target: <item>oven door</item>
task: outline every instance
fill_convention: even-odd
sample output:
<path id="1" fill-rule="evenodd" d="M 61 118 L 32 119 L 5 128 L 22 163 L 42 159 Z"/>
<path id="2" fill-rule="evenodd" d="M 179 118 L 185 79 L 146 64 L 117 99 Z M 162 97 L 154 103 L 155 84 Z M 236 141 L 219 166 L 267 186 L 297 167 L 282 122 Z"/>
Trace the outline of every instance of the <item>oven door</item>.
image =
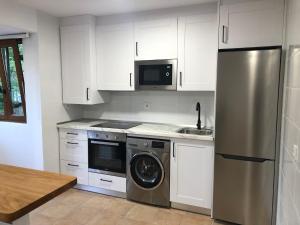
<path id="1" fill-rule="evenodd" d="M 137 87 L 140 89 L 149 89 L 172 90 L 176 90 L 176 84 L 177 64 L 177 60 L 157 60 L 153 61 L 137 61 L 135 65 L 136 67 L 136 74 L 138 74 L 137 79 L 138 77 Z"/>
<path id="2" fill-rule="evenodd" d="M 88 156 L 89 160 L 89 172 L 95 172 L 112 175 L 120 176 L 124 177 L 126 172 L 126 142 L 119 142 L 105 141 L 93 139 L 89 139 L 89 152 Z"/>

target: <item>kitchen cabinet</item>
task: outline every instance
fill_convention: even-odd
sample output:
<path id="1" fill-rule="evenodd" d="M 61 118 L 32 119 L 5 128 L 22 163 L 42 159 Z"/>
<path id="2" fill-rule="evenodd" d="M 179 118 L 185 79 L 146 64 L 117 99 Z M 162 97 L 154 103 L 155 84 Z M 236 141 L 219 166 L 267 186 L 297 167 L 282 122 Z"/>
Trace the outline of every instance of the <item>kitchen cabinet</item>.
<path id="1" fill-rule="evenodd" d="M 177 18 L 163 18 L 165 19 L 147 20 L 139 21 L 135 22 L 134 31 L 135 29 L 135 60 L 146 60 L 169 59 L 173 59 L 177 58 Z"/>
<path id="2" fill-rule="evenodd" d="M 218 17 L 216 13 L 214 14 L 210 14 L 193 16 L 179 17 L 178 22 L 178 70 L 177 91 L 214 91 L 216 84 L 217 63 L 218 41 Z"/>
<path id="3" fill-rule="evenodd" d="M 88 185 L 88 144 L 87 131 L 83 130 L 69 129 L 59 129 L 60 143 L 60 172 L 63 174 L 69 175 L 77 177 L 77 183 L 79 184 Z"/>
<path id="4" fill-rule="evenodd" d="M 102 174 L 94 173 L 90 172 L 89 175 L 89 185 L 95 187 L 102 188 L 114 191 L 126 193 L 126 178 L 124 177 L 120 177 Z"/>
<path id="5" fill-rule="evenodd" d="M 172 203 L 178 203 L 190 206 L 199 207 L 205 209 L 210 210 L 212 206 L 213 174 L 214 149 L 213 142 L 202 141 L 174 140 L 172 146 L 171 161 L 170 197 Z"/>
<path id="6" fill-rule="evenodd" d="M 101 26 L 97 27 L 96 35 L 97 57 L 97 66 L 98 84 L 99 90 L 122 91 L 130 91 L 134 90 L 134 85 L 135 81 L 134 74 L 134 32 L 133 23 L 126 24 L 122 24 L 110 25 Z"/>
<path id="7" fill-rule="evenodd" d="M 259 1 L 248 2 L 232 4 L 221 3 L 220 10 L 219 42 L 219 48 L 221 49 L 253 47 L 272 46 L 277 46 L 282 45 L 283 39 L 284 5 L 284 0 L 263 0 Z"/>
<path id="8" fill-rule="evenodd" d="M 91 19 L 91 23 L 71 25 L 73 24 L 63 25 L 60 27 L 61 41 L 62 74 L 63 90 L 63 104 L 81 104 L 86 105 L 103 103 L 107 97 L 102 93 L 98 92 L 96 82 L 96 59 L 95 46 L 95 24 Z"/>

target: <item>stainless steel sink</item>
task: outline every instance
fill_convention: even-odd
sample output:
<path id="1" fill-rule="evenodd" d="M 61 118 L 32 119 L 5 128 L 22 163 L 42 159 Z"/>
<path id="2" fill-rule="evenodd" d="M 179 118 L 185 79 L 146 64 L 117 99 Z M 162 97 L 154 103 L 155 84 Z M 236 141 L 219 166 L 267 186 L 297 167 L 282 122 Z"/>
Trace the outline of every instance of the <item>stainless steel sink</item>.
<path id="1" fill-rule="evenodd" d="M 182 128 L 184 129 L 179 129 L 181 130 L 177 131 L 178 133 L 187 134 L 201 135 L 205 135 L 208 136 L 213 134 L 213 130 L 209 129 L 203 129 L 199 130 L 195 128 Z"/>

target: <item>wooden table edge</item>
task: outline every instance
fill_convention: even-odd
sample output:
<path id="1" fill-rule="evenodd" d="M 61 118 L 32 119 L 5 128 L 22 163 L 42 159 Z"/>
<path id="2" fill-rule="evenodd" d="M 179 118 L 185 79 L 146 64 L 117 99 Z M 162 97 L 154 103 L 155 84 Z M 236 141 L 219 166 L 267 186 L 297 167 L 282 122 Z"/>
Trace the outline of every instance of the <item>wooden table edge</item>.
<path id="1" fill-rule="evenodd" d="M 1 214 L 0 212 L 0 222 L 9 223 L 11 223 L 16 220 L 24 216 L 32 211 L 37 208 L 54 198 L 71 188 L 77 184 L 77 180 L 75 177 L 74 180 L 71 181 L 65 185 L 61 187 L 46 195 L 34 202 L 28 205 L 23 208 L 12 213 L 6 214 Z"/>

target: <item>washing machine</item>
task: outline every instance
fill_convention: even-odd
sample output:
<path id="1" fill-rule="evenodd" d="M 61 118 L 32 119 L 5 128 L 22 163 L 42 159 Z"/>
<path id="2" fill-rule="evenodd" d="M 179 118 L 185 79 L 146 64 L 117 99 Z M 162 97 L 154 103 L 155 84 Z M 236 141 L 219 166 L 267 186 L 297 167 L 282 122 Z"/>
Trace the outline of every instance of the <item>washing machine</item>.
<path id="1" fill-rule="evenodd" d="M 143 203 L 166 207 L 170 207 L 170 141 L 156 139 L 136 137 L 127 137 L 127 144 L 126 168 L 127 176 L 127 199 Z"/>

